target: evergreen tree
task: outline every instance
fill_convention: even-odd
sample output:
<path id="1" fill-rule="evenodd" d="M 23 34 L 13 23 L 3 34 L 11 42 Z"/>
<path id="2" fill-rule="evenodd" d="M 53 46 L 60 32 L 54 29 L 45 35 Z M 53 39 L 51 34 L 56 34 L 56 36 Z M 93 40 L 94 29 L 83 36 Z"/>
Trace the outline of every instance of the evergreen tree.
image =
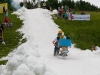
<path id="1" fill-rule="evenodd" d="M 53 9 L 57 9 L 58 7 L 58 0 L 48 0 L 46 3 L 47 6 L 46 7 L 48 10 L 50 7 L 50 5 Z"/>
<path id="2" fill-rule="evenodd" d="M 35 0 L 32 1 L 35 2 Z"/>
<path id="3" fill-rule="evenodd" d="M 59 9 L 57 8 L 63 6 L 61 5 L 65 6 L 66 5 L 70 8 L 74 9 L 76 12 L 77 10 L 80 11 L 84 10 L 89 11 L 100 11 L 100 8 L 96 7 L 98 6 L 92 5 L 88 2 L 86 2 L 82 0 L 81 0 L 74 2 L 74 0 L 63 0 L 60 2 L 57 1 L 59 0 L 47 0 L 46 3 L 46 8 L 49 9 L 51 5 L 52 9 Z M 14 9 L 12 5 L 11 7 L 11 4 L 12 0 L 0 0 L 0 3 L 8 3 L 8 8 L 9 10 L 13 10 Z M 28 9 L 30 9 L 32 4 L 31 4 L 29 1 L 27 5 Z M 23 4 L 24 3 L 20 2 L 20 6 L 23 6 Z M 41 1 L 41 7 L 43 5 L 43 1 L 45 0 Z M 37 0 L 32 0 L 34 2 Z"/>
<path id="4" fill-rule="evenodd" d="M 20 6 L 23 7 L 23 2 L 20 2 Z"/>

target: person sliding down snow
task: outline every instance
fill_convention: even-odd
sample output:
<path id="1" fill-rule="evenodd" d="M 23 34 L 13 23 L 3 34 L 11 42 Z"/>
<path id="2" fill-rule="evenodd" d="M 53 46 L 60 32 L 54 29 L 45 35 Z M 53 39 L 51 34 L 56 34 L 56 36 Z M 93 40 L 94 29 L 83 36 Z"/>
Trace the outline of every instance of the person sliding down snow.
<path id="1" fill-rule="evenodd" d="M 56 38 L 54 39 L 52 43 L 53 43 L 55 47 L 54 50 L 54 56 L 58 55 L 59 53 L 60 48 L 59 45 L 59 40 L 62 38 L 64 38 L 63 32 L 64 31 L 60 30 L 59 31 Z"/>

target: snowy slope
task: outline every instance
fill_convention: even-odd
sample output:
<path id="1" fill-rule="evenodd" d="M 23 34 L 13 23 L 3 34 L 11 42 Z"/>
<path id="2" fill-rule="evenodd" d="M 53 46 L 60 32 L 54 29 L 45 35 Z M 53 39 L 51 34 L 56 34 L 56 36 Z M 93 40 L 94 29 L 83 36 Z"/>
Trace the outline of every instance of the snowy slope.
<path id="1" fill-rule="evenodd" d="M 56 36 L 59 29 L 57 25 L 53 22 L 52 18 L 50 15 L 51 12 L 45 9 L 41 9 L 41 8 L 36 9 L 28 10 L 23 7 L 24 8 L 22 8 L 12 14 L 17 14 L 19 18 L 23 20 L 23 27 L 18 30 L 19 31 L 24 34 L 23 38 L 27 38 L 27 42 L 23 44 L 22 44 L 12 52 L 6 57 L 5 57 L 0 60 L 8 59 L 8 61 L 6 65 L 1 65 L 0 68 L 0 75 L 100 75 L 100 50 L 93 52 L 89 51 L 91 50 L 81 51 L 82 50 L 75 48 L 73 45 L 70 49 L 69 47 L 69 55 L 65 58 L 63 59 L 53 56 L 53 51 L 54 46 L 53 46 L 52 42 Z"/>

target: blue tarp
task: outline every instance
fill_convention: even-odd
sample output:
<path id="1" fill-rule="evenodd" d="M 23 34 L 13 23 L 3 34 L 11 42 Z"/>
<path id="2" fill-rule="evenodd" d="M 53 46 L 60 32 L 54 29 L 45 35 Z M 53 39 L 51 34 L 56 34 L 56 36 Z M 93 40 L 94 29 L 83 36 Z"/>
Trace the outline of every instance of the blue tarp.
<path id="1" fill-rule="evenodd" d="M 59 46 L 71 46 L 71 42 L 72 43 L 70 39 L 60 39 L 59 42 Z"/>

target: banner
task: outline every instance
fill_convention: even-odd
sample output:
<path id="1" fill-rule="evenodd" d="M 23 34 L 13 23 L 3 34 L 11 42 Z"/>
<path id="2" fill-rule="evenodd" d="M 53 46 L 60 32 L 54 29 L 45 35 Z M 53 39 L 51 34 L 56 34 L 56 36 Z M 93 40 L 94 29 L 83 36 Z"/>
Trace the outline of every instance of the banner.
<path id="1" fill-rule="evenodd" d="M 72 14 L 71 16 L 71 20 L 85 20 L 89 21 L 90 19 L 90 14 L 81 15 L 79 14 Z"/>
<path id="2" fill-rule="evenodd" d="M 3 13 L 3 8 L 5 5 L 5 9 L 8 9 L 8 4 L 7 3 L 4 3 L 0 4 L 0 13 Z"/>
<path id="3" fill-rule="evenodd" d="M 3 13 L 3 8 L 4 7 L 0 6 L 0 13 Z"/>

